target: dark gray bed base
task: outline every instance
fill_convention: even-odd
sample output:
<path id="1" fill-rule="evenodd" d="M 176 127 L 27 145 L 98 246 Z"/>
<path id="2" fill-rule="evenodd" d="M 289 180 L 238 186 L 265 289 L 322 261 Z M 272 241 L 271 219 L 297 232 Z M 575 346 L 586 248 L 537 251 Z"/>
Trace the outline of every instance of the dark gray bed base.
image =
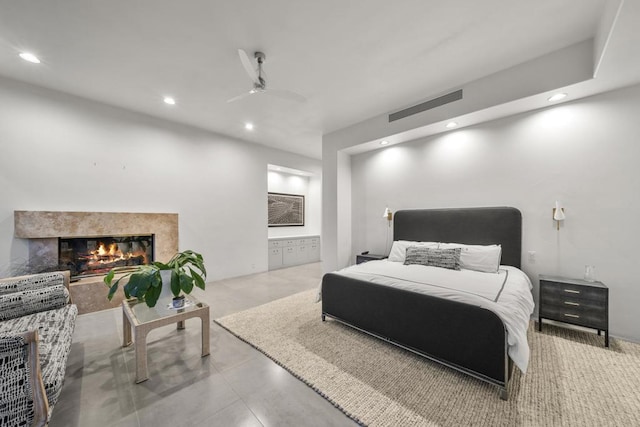
<path id="1" fill-rule="evenodd" d="M 322 320 L 329 317 L 435 361 L 500 387 L 501 397 L 506 400 L 509 396 L 507 390 L 512 364 L 507 352 L 507 332 L 502 320 L 490 310 L 458 302 L 384 286 L 330 273 L 323 276 L 322 284 Z M 502 244 L 502 264 L 519 267 L 521 255 L 521 214 L 516 208 L 469 208 L 464 209 L 413 210 L 397 211 L 394 221 L 394 240 L 406 240 L 452 242 L 472 244 Z"/>

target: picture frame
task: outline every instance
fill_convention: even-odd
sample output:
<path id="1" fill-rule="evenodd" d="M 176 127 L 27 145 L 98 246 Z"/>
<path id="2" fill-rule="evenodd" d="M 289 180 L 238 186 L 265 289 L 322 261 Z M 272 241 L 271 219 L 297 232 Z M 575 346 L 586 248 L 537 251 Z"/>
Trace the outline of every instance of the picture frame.
<path id="1" fill-rule="evenodd" d="M 305 226 L 305 199 L 304 195 L 300 195 L 281 193 L 268 192 L 268 227 L 280 227 Z"/>

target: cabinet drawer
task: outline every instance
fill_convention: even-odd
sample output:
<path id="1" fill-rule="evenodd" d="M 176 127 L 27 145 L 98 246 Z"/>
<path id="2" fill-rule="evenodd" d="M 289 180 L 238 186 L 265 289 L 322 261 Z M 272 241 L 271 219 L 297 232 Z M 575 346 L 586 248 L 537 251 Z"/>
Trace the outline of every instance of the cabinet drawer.
<path id="1" fill-rule="evenodd" d="M 563 298 L 568 297 L 575 299 L 599 301 L 605 304 L 607 300 L 607 289 L 583 286 L 566 283 L 558 283 L 556 282 L 540 281 L 540 288 L 541 296 L 550 296 L 557 297 L 559 301 Z"/>
<path id="2" fill-rule="evenodd" d="M 308 255 L 308 260 L 312 262 L 319 261 L 320 259 L 320 253 L 319 246 L 317 245 L 312 244 L 309 246 Z"/>
<path id="3" fill-rule="evenodd" d="M 280 248 L 270 248 L 269 251 L 268 261 L 269 269 L 274 269 L 282 267 L 283 259 L 282 253 L 282 249 Z"/>
<path id="4" fill-rule="evenodd" d="M 290 239 L 292 240 L 287 240 L 284 242 L 285 246 L 294 246 L 298 245 L 298 240 L 296 239 Z"/>
<path id="5" fill-rule="evenodd" d="M 298 264 L 298 253 L 297 248 L 293 247 L 285 247 L 283 253 L 283 265 L 288 266 Z"/>
<path id="6" fill-rule="evenodd" d="M 540 308 L 540 316 L 549 319 L 577 325 L 599 329 L 608 329 L 606 311 L 603 309 L 596 310 L 585 307 L 563 307 L 555 305 L 549 306 L 542 304 Z"/>
<path id="7" fill-rule="evenodd" d="M 278 248 L 282 246 L 282 241 L 276 240 L 269 240 L 269 242 L 268 246 L 270 249 L 273 248 Z"/>

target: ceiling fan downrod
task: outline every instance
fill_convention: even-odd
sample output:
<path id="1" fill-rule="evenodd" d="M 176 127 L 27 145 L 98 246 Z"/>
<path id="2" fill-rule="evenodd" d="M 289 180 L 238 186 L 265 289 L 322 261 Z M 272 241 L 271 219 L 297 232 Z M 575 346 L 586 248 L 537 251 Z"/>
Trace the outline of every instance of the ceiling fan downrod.
<path id="1" fill-rule="evenodd" d="M 265 90 L 266 86 L 266 82 L 262 75 L 262 65 L 266 59 L 266 55 L 263 52 L 257 51 L 253 54 L 258 63 L 258 82 L 254 83 L 254 89 L 259 90 Z"/>

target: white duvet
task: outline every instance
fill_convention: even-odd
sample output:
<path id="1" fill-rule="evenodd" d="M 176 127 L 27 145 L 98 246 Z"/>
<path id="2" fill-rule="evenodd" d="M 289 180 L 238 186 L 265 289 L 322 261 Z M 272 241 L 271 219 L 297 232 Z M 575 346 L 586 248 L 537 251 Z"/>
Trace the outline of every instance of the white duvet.
<path id="1" fill-rule="evenodd" d="M 471 304 L 491 310 L 501 318 L 507 329 L 508 353 L 516 366 L 525 374 L 529 360 L 529 348 L 527 340 L 527 330 L 530 317 L 534 309 L 534 302 L 531 292 L 532 286 L 528 277 L 518 268 L 501 265 L 498 273 L 486 273 L 467 270 L 458 271 L 420 265 L 405 265 L 401 263 L 382 260 L 368 262 L 348 267 L 335 273 L 362 280 Z"/>

